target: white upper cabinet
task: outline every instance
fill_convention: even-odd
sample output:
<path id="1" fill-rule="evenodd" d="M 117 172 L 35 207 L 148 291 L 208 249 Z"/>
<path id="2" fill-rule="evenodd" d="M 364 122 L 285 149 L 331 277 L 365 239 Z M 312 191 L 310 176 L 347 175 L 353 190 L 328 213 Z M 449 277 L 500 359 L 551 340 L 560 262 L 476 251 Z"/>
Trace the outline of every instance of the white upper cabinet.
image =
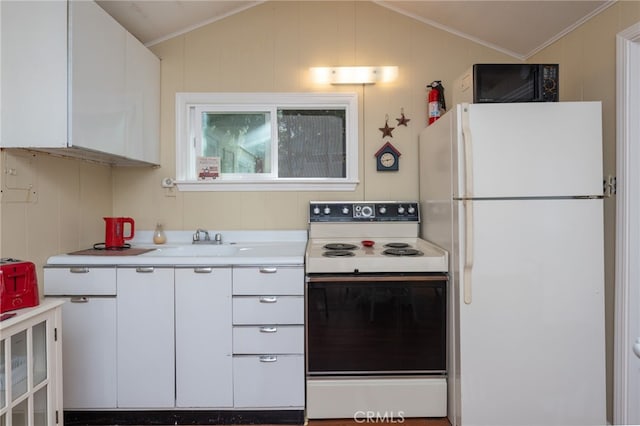
<path id="1" fill-rule="evenodd" d="M 32 2 L 0 1 L 1 29 L 1 92 L 0 147 L 66 147 L 67 141 L 67 2 L 48 1 Z"/>
<path id="2" fill-rule="evenodd" d="M 156 164 L 160 164 L 159 142 L 160 138 L 159 129 L 160 105 L 160 70 L 159 59 L 133 36 L 127 32 L 126 37 L 126 71 L 125 78 L 126 88 L 125 92 L 127 97 L 125 101 L 127 118 L 126 137 L 127 142 L 124 155 L 129 158 Z"/>
<path id="3" fill-rule="evenodd" d="M 70 7 L 70 65 L 71 97 L 70 142 L 71 146 L 88 148 L 121 156 L 125 156 L 126 115 L 127 109 L 125 96 L 126 84 L 126 31 L 121 26 L 114 24 L 114 20 L 95 3 L 84 1 L 74 1 L 69 3 Z"/>
<path id="4" fill-rule="evenodd" d="M 32 2 L 0 2 L 2 25 L 2 89 L 0 93 L 2 104 L 2 115 L 0 123 L 0 146 L 38 149 L 65 155 L 95 160 L 118 165 L 159 163 L 159 114 L 160 60 L 93 1 L 36 1 Z"/>

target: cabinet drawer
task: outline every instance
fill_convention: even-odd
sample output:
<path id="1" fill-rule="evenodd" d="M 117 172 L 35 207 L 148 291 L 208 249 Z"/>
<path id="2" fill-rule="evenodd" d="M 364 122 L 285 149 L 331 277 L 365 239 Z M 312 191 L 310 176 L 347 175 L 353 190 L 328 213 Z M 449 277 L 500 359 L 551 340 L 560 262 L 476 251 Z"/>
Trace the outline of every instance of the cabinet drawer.
<path id="1" fill-rule="evenodd" d="M 271 325 L 267 326 L 237 326 L 233 328 L 233 354 L 302 354 L 304 347 L 304 328 L 302 325 L 298 326 L 280 326 Z"/>
<path id="2" fill-rule="evenodd" d="M 45 295 L 116 295 L 116 269 L 113 267 L 105 268 L 81 266 L 75 266 L 71 267 L 44 267 L 44 291 Z"/>
<path id="3" fill-rule="evenodd" d="M 292 324 L 304 324 L 304 296 L 242 296 L 240 297 L 233 297 L 233 323 L 236 325 L 253 325 Z"/>
<path id="4" fill-rule="evenodd" d="M 259 356 L 234 356 L 233 363 L 234 387 L 234 407 L 304 407 L 304 355 L 261 355 Z"/>
<path id="5" fill-rule="evenodd" d="M 304 271 L 302 267 L 293 267 L 266 266 L 262 267 L 233 268 L 233 295 L 304 295 Z"/>

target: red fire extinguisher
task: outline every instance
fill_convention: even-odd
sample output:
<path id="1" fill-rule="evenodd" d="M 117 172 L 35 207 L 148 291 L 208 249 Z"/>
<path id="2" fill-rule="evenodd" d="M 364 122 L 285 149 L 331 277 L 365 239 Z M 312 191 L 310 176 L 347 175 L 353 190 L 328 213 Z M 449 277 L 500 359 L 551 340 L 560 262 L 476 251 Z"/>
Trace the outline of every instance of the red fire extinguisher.
<path id="1" fill-rule="evenodd" d="M 431 82 L 426 88 L 429 89 L 428 98 L 428 124 L 431 124 L 440 118 L 442 112 L 447 110 L 446 109 L 444 97 L 444 88 L 439 80 Z"/>

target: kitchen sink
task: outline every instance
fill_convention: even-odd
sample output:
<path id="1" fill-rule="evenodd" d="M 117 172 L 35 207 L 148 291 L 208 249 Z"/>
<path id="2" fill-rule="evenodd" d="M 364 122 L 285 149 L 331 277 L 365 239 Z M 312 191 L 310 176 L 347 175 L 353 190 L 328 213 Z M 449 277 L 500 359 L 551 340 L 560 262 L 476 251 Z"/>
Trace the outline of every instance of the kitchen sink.
<path id="1" fill-rule="evenodd" d="M 146 257 L 220 257 L 233 256 L 238 253 L 238 248 L 236 246 L 228 245 L 185 245 L 181 246 L 175 246 L 158 248 L 152 251 L 139 255 Z"/>

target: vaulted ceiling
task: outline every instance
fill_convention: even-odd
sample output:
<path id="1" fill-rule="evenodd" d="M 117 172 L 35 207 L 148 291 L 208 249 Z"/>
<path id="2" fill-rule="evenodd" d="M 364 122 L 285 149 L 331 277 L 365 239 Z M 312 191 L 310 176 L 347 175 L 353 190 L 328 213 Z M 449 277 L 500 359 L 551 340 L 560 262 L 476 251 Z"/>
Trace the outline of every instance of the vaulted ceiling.
<path id="1" fill-rule="evenodd" d="M 375 3 L 428 24 L 495 49 L 518 59 L 524 60 L 564 35 L 582 23 L 613 4 L 616 0 L 569 0 L 535 1 L 521 0 L 499 1 L 471 0 L 424 0 L 420 1 L 380 0 Z M 174 0 L 98 0 L 98 4 L 145 44 L 151 45 L 239 12 L 262 3 L 262 1 Z"/>

